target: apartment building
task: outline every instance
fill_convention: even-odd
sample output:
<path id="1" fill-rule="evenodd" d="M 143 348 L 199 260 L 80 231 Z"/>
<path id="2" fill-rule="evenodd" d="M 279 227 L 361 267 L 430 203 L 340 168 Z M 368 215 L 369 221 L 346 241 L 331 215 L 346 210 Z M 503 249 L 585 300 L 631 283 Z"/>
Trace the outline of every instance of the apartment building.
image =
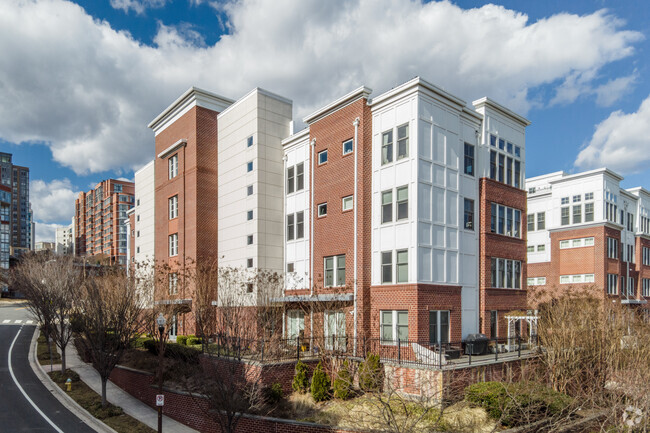
<path id="1" fill-rule="evenodd" d="M 641 187 L 625 189 L 620 186 L 624 177 L 606 168 L 574 174 L 558 172 L 527 179 L 528 199 L 527 227 L 528 231 L 528 286 L 544 286 L 551 291 L 560 291 L 566 288 L 587 288 L 603 299 L 628 304 L 646 304 L 650 296 L 650 192 Z"/>
<path id="2" fill-rule="evenodd" d="M 134 183 L 126 181 L 110 179 L 97 183 L 94 189 L 86 192 L 81 192 L 75 202 L 74 230 L 75 234 L 75 255 L 94 259 L 104 263 L 125 265 L 127 261 L 127 235 L 125 223 L 126 213 L 134 204 Z"/>
<path id="3" fill-rule="evenodd" d="M 11 246 L 10 240 L 11 228 L 11 203 L 12 199 L 11 188 L 6 185 L 0 184 L 0 269 L 8 269 L 9 267 L 10 246 Z"/>
<path id="4" fill-rule="evenodd" d="M 12 164 L 12 154 L 0 152 L 0 184 L 7 186 L 11 188 L 10 237 L 11 249 L 15 251 L 34 249 L 34 226 L 32 222 L 32 217 L 31 206 L 29 200 L 29 168 Z"/>
<path id="5" fill-rule="evenodd" d="M 475 101 L 472 109 L 465 102 L 418 77 L 370 100 L 371 90 L 363 86 L 304 118 L 308 128 L 284 140 L 286 167 L 286 270 L 300 281 L 287 285 L 286 332 L 290 338 L 302 332 L 349 335 L 436 342 L 459 341 L 468 334 L 480 331 L 495 337 L 505 337 L 507 326 L 504 317 L 507 312 L 526 309 L 525 270 L 525 228 L 521 225 L 526 206 L 523 178 L 525 171 L 525 128 L 530 122 L 487 98 Z M 326 311 L 318 317 L 306 317 L 301 310 L 291 308 L 293 304 L 315 298 L 348 303 L 341 311 Z M 329 325 L 333 316 L 346 318 L 334 329 Z"/>
<path id="6" fill-rule="evenodd" d="M 150 123 L 156 140 L 155 181 L 155 258 L 176 267 L 182 258 L 218 257 L 220 265 L 285 272 L 285 291 L 279 299 L 285 306 L 284 334 L 291 338 L 301 332 L 438 342 L 459 341 L 470 333 L 483 332 L 493 337 L 506 337 L 506 313 L 526 309 L 526 229 L 522 217 L 526 215 L 525 174 L 525 118 L 485 97 L 472 105 L 419 77 L 371 99 L 371 89 L 362 86 L 303 118 L 306 129 L 292 132 L 292 101 L 259 88 L 235 101 L 192 87 Z M 169 283 L 155 294 L 158 303 L 187 304 L 187 313 L 175 321 L 179 332 L 192 332 L 191 289 L 180 289 L 172 272 Z M 305 316 L 297 303 L 336 307 Z"/>
<path id="7" fill-rule="evenodd" d="M 70 255 L 74 254 L 74 223 L 73 223 L 66 227 L 60 227 L 56 229 L 55 238 L 55 252 L 58 254 Z"/>

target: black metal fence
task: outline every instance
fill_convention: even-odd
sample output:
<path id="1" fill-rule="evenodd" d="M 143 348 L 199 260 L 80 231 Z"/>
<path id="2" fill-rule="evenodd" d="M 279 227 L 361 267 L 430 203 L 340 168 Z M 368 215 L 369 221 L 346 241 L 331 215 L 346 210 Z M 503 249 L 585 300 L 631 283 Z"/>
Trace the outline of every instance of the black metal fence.
<path id="1" fill-rule="evenodd" d="M 209 346 L 209 353 L 213 356 L 224 356 L 262 362 L 270 362 L 291 361 L 316 358 L 323 355 L 362 359 L 369 354 L 378 355 L 383 362 L 440 368 L 504 361 L 529 356 L 538 350 L 538 337 L 534 335 L 523 338 L 518 336 L 498 339 L 485 339 L 476 341 L 434 342 L 418 340 L 389 340 L 377 338 L 360 338 L 329 336 L 300 336 L 293 338 L 270 338 L 249 340 L 217 335 Z"/>

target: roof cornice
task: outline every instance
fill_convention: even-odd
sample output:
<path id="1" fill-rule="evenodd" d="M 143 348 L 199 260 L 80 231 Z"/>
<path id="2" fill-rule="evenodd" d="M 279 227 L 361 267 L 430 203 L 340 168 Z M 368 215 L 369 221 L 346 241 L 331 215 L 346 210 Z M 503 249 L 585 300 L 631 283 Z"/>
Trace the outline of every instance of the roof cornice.
<path id="1" fill-rule="evenodd" d="M 303 122 L 309 125 L 332 113 L 362 98 L 368 99 L 369 95 L 372 93 L 372 89 L 362 86 L 347 94 L 307 116 L 303 118 Z"/>
<path id="2" fill-rule="evenodd" d="M 513 119 L 525 127 L 529 126 L 531 123 L 529 120 L 487 97 L 484 97 L 479 99 L 472 102 L 472 105 L 477 109 L 484 107 L 488 107 L 498 112 L 503 115 Z"/>

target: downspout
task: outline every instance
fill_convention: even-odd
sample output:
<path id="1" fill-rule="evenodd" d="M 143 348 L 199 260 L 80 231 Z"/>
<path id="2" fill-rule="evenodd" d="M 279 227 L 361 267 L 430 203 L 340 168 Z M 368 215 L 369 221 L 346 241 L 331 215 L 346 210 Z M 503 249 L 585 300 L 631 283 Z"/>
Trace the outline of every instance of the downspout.
<path id="1" fill-rule="evenodd" d="M 354 222 L 353 245 L 354 263 L 353 278 L 354 296 L 353 300 L 354 304 L 354 354 L 356 357 L 357 351 L 358 323 L 357 300 L 358 285 L 357 282 L 357 258 L 358 214 L 358 138 L 359 116 L 353 121 L 354 129 Z"/>
<path id="2" fill-rule="evenodd" d="M 314 137 L 311 141 L 311 153 L 310 160 L 311 164 L 310 179 L 311 186 L 310 187 L 310 276 L 309 280 L 310 284 L 310 296 L 314 296 L 314 221 L 314 179 L 315 175 L 314 166 L 314 156 L 316 139 Z M 313 302 L 310 311 L 310 347 L 313 347 Z"/>
<path id="3" fill-rule="evenodd" d="M 285 275 L 283 288 L 282 293 L 283 299 L 286 295 L 287 275 L 287 256 L 286 223 L 286 219 L 283 228 L 283 272 Z M 283 218 L 286 218 L 286 211 L 287 207 L 286 203 L 287 199 L 287 181 L 285 177 L 287 172 L 287 157 L 286 153 L 283 157 Z M 286 304 L 283 303 L 282 314 L 282 332 L 283 338 L 286 338 Z"/>

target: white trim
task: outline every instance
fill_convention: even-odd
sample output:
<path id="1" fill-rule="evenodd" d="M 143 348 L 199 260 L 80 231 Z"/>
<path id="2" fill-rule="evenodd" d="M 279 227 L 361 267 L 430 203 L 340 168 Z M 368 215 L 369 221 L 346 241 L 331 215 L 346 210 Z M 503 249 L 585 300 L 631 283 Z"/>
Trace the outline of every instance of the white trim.
<path id="1" fill-rule="evenodd" d="M 303 118 L 303 122 L 309 124 L 313 123 L 330 114 L 362 98 L 367 98 L 372 93 L 372 89 L 362 86 L 358 88 L 325 106 L 317 110 L 311 114 Z"/>
<path id="2" fill-rule="evenodd" d="M 230 111 L 242 103 L 246 99 L 254 94 L 260 94 L 272 98 L 289 105 L 293 105 L 293 101 L 289 99 L 259 87 L 256 87 L 234 102 L 229 106 L 221 111 L 217 116 L 217 119 L 221 118 L 224 114 Z"/>
<path id="3" fill-rule="evenodd" d="M 156 156 L 161 159 L 162 159 L 168 156 L 182 147 L 186 146 L 187 144 L 187 139 L 182 138 L 184 139 L 180 139 L 176 142 L 161 152 Z"/>

